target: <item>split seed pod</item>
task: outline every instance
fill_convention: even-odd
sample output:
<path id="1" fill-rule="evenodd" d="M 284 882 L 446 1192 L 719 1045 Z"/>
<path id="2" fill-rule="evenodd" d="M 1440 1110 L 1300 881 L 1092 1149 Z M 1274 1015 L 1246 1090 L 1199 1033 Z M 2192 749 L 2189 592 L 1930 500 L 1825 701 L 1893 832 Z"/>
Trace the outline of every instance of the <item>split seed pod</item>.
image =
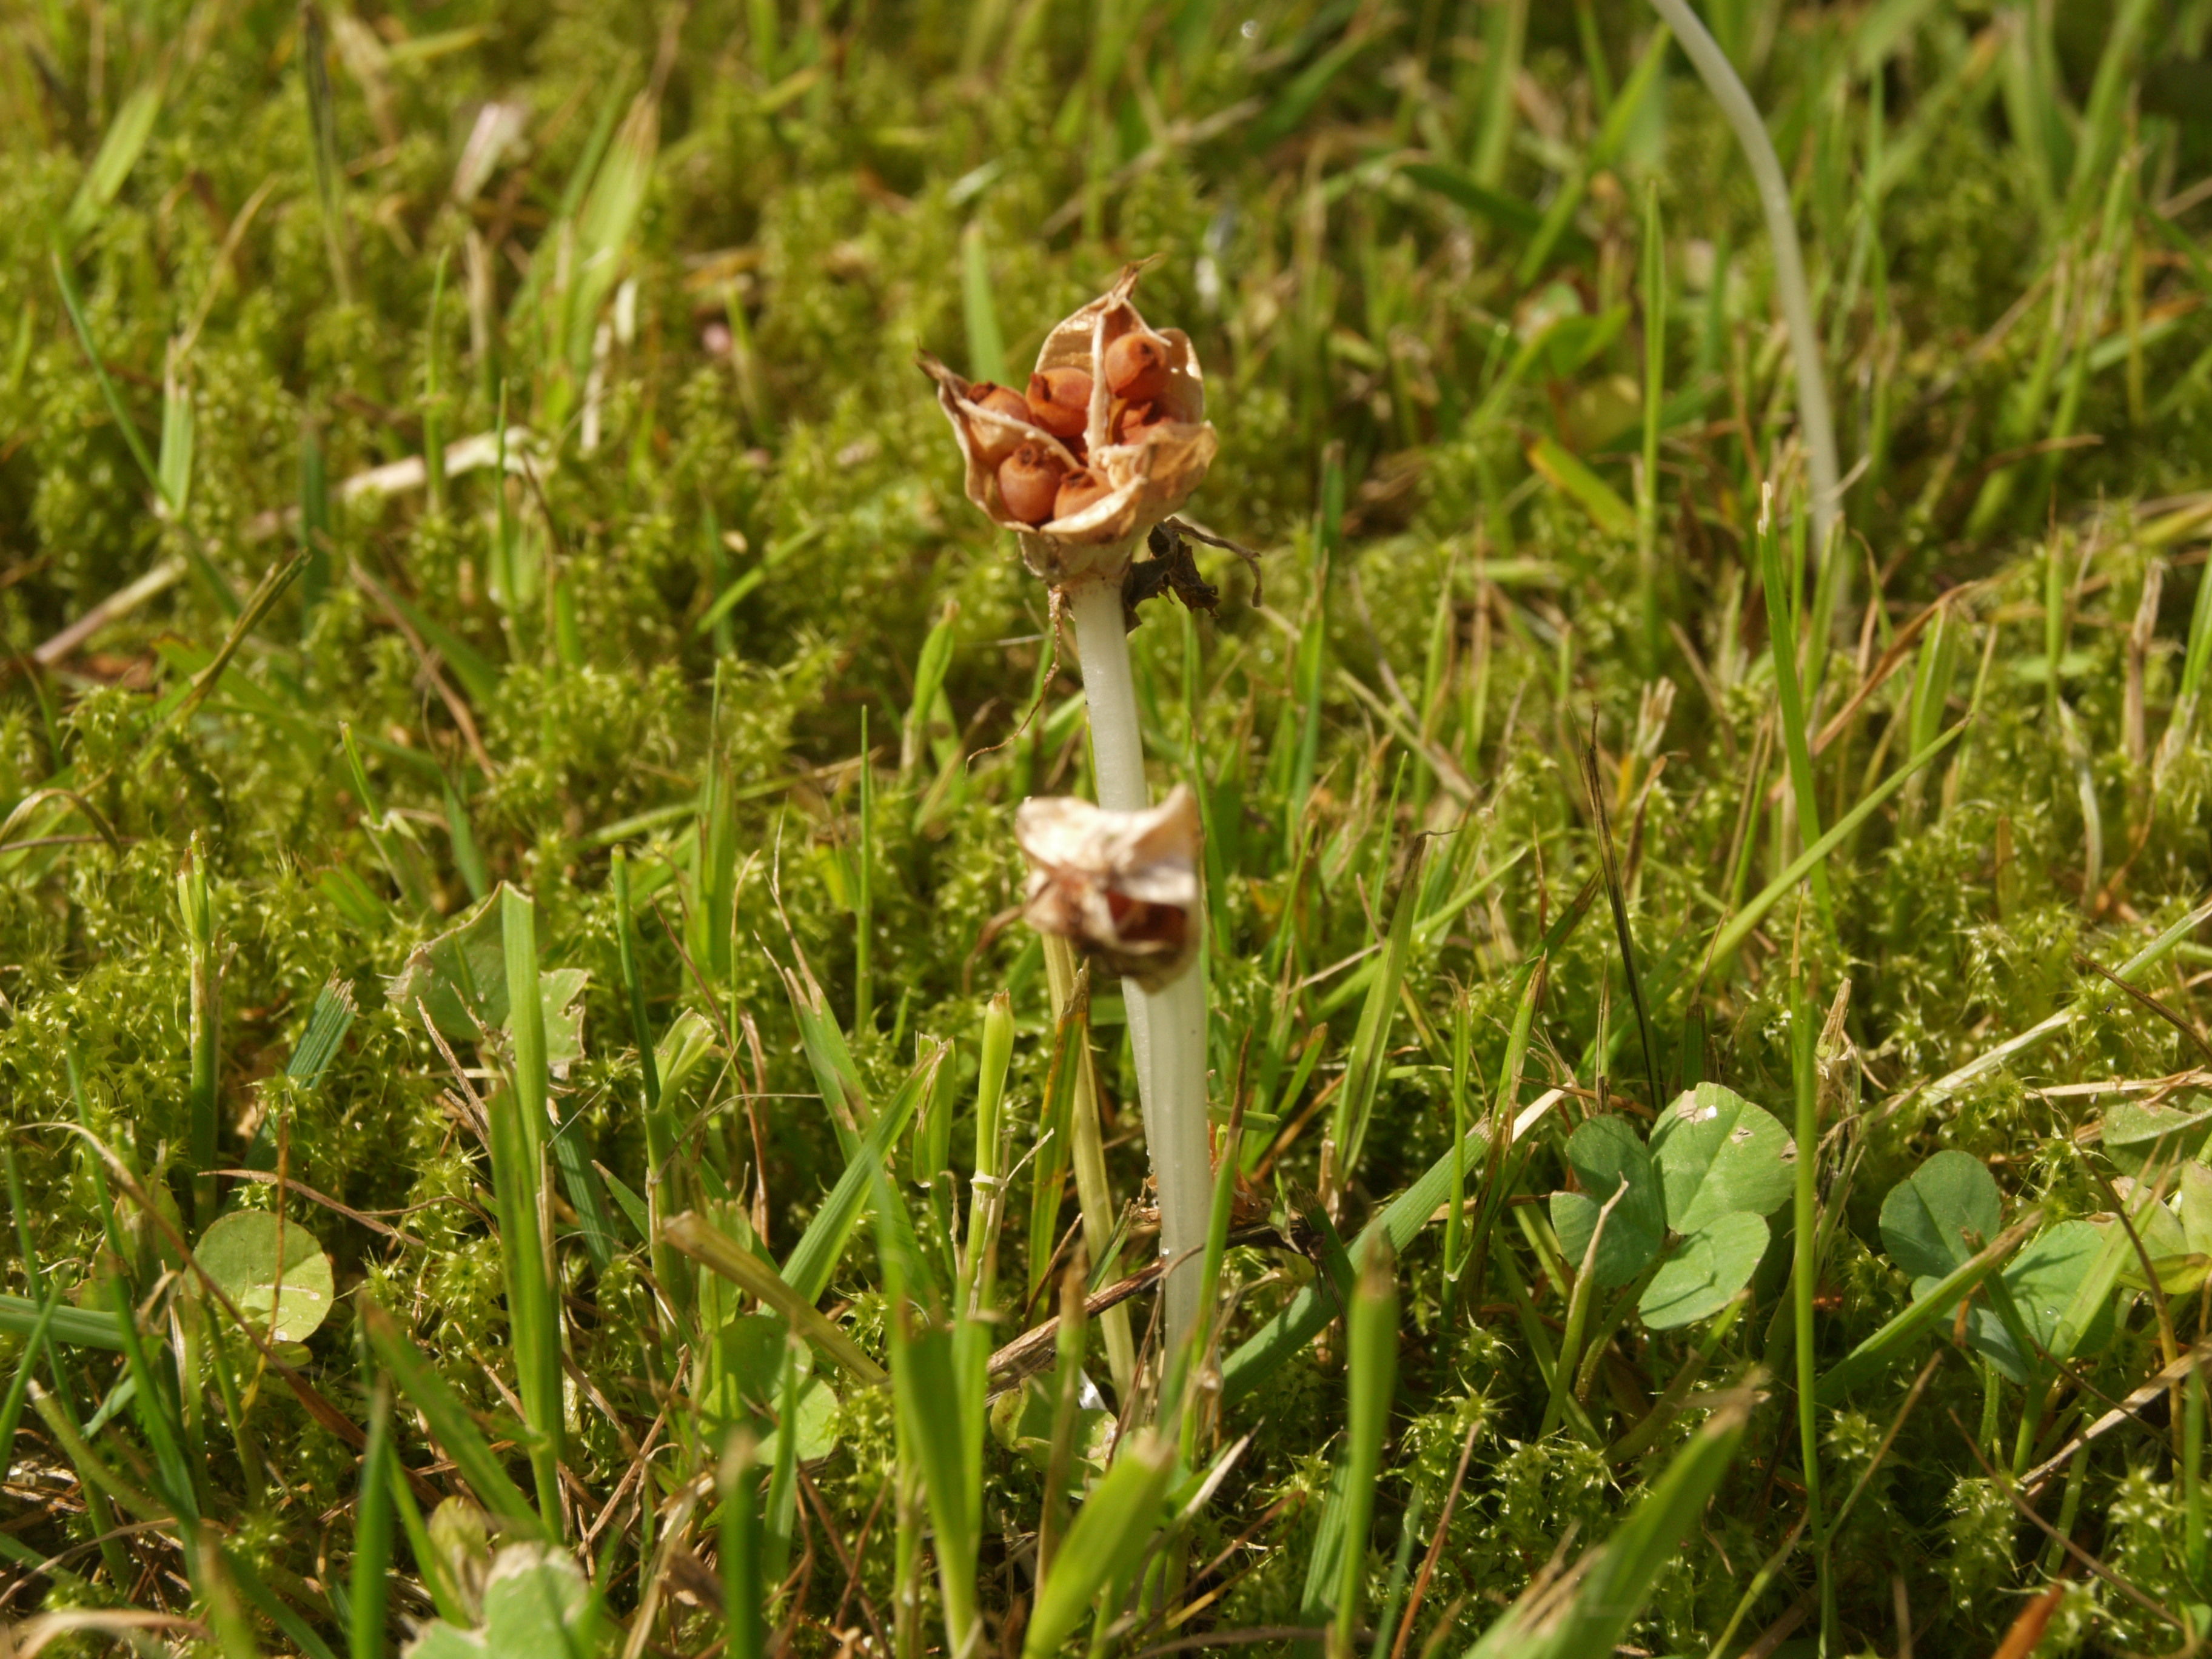
<path id="1" fill-rule="evenodd" d="M 1200 931 L 1195 914 L 1200 897 L 1197 864 L 1200 830 L 1195 797 L 1181 784 L 1158 806 L 1141 812 L 1115 812 L 1075 798 L 1032 798 L 1022 803 L 1016 816 L 1015 837 L 1031 866 L 1024 916 L 1040 932 L 1064 938 L 1117 974 L 1154 991 L 1177 978 L 1193 963 Z"/>
<path id="2" fill-rule="evenodd" d="M 1202 374 L 1188 336 L 1177 330 L 1154 330 L 1130 299 L 1142 265 L 1127 265 L 1110 289 L 1051 330 L 1039 354 L 1024 422 L 987 405 L 977 394 L 999 390 L 969 382 L 925 353 L 920 364 L 937 382 L 939 405 L 951 423 L 966 462 L 965 493 L 995 524 L 1019 533 L 1024 562 L 1034 574 L 1057 587 L 1090 576 L 1118 582 L 1136 548 L 1153 526 L 1178 511 L 1201 481 L 1218 449 L 1218 435 L 1205 418 Z M 1014 511 L 1001 489 L 1000 463 L 1025 441 L 1047 447 L 1071 473 L 1085 467 L 1103 487 L 1041 524 Z M 1060 412 L 1079 380 L 1087 380 L 1080 427 L 1061 434 L 1057 428 L 1073 423 Z M 1039 410 L 1039 380 L 1051 394 L 1047 410 Z M 1127 410 L 1147 404 L 1149 419 L 1131 419 Z"/>

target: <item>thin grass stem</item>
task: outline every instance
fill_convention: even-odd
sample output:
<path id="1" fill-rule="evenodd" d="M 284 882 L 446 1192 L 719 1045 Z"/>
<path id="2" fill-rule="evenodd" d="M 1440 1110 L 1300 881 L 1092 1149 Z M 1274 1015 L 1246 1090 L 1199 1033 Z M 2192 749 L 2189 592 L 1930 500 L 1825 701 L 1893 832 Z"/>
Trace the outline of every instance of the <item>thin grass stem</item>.
<path id="1" fill-rule="evenodd" d="M 1686 0 L 1650 0 L 1673 30 L 1739 141 L 1753 173 L 1771 246 L 1777 292 L 1790 339 L 1800 424 L 1807 449 L 1812 486 L 1812 509 L 1818 544 L 1830 547 L 1832 527 L 1840 513 L 1840 469 L 1813 311 L 1789 187 L 1763 119 L 1735 68 Z"/>

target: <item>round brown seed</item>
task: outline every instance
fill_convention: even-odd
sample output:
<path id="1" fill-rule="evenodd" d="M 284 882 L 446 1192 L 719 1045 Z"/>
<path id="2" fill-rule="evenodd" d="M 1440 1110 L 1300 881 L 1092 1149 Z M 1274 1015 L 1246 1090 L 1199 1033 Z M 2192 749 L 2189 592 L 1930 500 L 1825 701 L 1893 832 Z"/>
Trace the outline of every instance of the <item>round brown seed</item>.
<path id="1" fill-rule="evenodd" d="M 1135 403 L 1151 401 L 1165 390 L 1169 377 L 1168 356 L 1161 342 L 1148 334 L 1134 331 L 1121 335 L 1110 344 L 1104 354 L 1103 366 L 1108 382 L 1115 394 Z"/>
<path id="2" fill-rule="evenodd" d="M 1039 525 L 1054 516 L 1057 493 L 1066 468 L 1058 456 L 1037 443 L 1022 443 L 1000 464 L 997 475 L 1001 499 L 1008 515 L 1026 524 Z"/>
<path id="3" fill-rule="evenodd" d="M 1068 473 L 1059 483 L 1052 514 L 1054 520 L 1066 519 L 1082 512 L 1110 493 L 1107 483 L 1094 472 L 1085 469 Z"/>
<path id="4" fill-rule="evenodd" d="M 1091 376 L 1080 369 L 1061 368 L 1033 374 L 1029 382 L 1027 399 L 1032 422 L 1054 436 L 1065 439 L 1081 435 L 1087 423 L 1092 386 Z"/>
<path id="5" fill-rule="evenodd" d="M 987 381 L 978 381 L 969 387 L 968 400 L 989 412 L 1026 425 L 1032 421 L 1028 401 L 1010 388 Z M 1025 441 L 1019 430 L 997 422 L 973 423 L 971 429 L 980 459 L 988 465 L 996 466 Z"/>

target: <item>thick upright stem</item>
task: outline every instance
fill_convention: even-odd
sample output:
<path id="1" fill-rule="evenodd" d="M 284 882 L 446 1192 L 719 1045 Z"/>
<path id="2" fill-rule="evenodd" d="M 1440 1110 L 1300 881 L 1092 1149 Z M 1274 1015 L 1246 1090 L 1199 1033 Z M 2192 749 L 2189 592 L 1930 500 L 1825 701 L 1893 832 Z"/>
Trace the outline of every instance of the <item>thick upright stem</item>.
<path id="1" fill-rule="evenodd" d="M 1148 992 L 1129 979 L 1122 986 L 1161 1216 L 1160 1251 L 1171 1267 L 1165 1284 L 1166 1352 L 1172 1356 L 1195 1324 L 1211 1197 L 1211 1176 L 1206 1117 L 1205 949 L 1201 937 L 1194 966 L 1160 991 Z M 1118 584 L 1090 579 L 1066 591 L 1082 664 L 1099 805 L 1113 811 L 1146 811 L 1152 804 L 1144 771 L 1139 720 Z M 1203 929 L 1203 906 L 1193 914 L 1192 926 Z"/>

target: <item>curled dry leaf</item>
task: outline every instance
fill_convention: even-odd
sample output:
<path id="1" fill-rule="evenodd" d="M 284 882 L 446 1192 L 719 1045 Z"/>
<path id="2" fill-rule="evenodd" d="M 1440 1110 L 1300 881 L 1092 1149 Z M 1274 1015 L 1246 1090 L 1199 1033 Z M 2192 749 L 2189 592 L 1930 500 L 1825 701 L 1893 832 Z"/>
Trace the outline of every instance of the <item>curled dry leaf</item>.
<path id="1" fill-rule="evenodd" d="M 1159 805 L 1142 812 L 1115 812 L 1074 798 L 1033 798 L 1022 803 L 1016 817 L 1016 838 L 1031 866 L 1024 917 L 1038 931 L 1064 938 L 1117 973 L 1155 991 L 1189 967 L 1197 941 L 1199 817 L 1194 795 L 1181 784 Z"/>
<path id="2" fill-rule="evenodd" d="M 1218 434 L 1205 419 L 1202 373 L 1188 336 L 1178 330 L 1153 330 L 1129 297 L 1143 266 L 1127 265 L 1110 289 L 1054 327 L 1042 344 L 1024 414 L 1005 388 L 965 380 L 926 353 L 920 358 L 963 453 L 966 494 L 995 524 L 1019 533 L 1025 564 L 1054 587 L 1086 577 L 1119 581 L 1136 545 L 1152 526 L 1178 510 L 1200 483 L 1218 449 Z M 1059 493 L 1048 507 L 1034 482 L 1043 471 L 1088 477 L 1097 487 Z M 1079 424 L 1059 395 L 1088 380 L 1088 404 Z M 1013 489 L 1003 464 L 1025 446 L 1036 452 Z"/>

